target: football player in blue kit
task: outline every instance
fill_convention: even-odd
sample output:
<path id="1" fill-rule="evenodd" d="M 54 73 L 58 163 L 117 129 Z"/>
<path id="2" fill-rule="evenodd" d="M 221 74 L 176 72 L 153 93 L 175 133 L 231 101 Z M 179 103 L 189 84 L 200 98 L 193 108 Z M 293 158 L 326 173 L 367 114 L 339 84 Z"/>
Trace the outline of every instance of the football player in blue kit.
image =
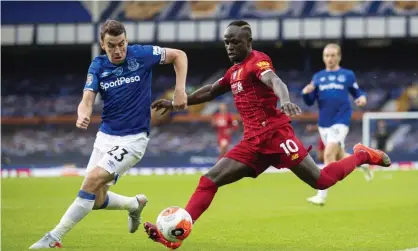
<path id="1" fill-rule="evenodd" d="M 176 74 L 176 83 L 173 104 L 174 109 L 179 110 L 186 108 L 187 104 L 187 96 L 185 92 L 185 85 L 188 66 L 187 54 L 180 50 L 148 45 L 128 45 L 125 27 L 122 23 L 110 19 L 101 26 L 100 43 L 101 47 L 106 53 L 95 58 L 89 67 L 82 99 L 78 107 L 78 118 L 75 126 L 81 129 L 87 129 L 92 113 L 94 100 L 99 92 L 105 105 L 101 116 L 102 122 L 94 143 L 94 147 L 87 168 L 87 173 L 75 200 L 67 210 L 57 226 L 29 248 L 34 249 L 62 247 L 61 241 L 64 236 L 68 232 L 91 211 L 96 209 L 115 210 L 128 210 L 128 229 L 130 233 L 134 233 L 140 224 L 140 215 L 147 202 L 146 196 L 141 194 L 131 197 L 124 196 L 108 191 L 110 185 L 115 184 L 120 176 L 140 161 L 144 154 L 148 142 L 149 129 L 151 117 L 151 91 L 152 69 L 155 65 L 164 64 L 173 64 Z"/>
<path id="2" fill-rule="evenodd" d="M 323 58 L 326 68 L 314 74 L 311 82 L 302 90 L 302 94 L 304 101 L 307 105 L 312 105 L 317 101 L 319 110 L 318 127 L 321 138 L 325 145 L 324 158 L 324 167 L 347 156 L 344 147 L 345 139 L 349 131 L 349 127 L 352 114 L 350 95 L 354 98 L 355 104 L 359 107 L 365 106 L 367 102 L 366 94 L 359 87 L 355 75 L 353 71 L 340 66 L 341 56 L 341 47 L 337 44 L 327 44 L 323 51 Z M 318 190 L 317 195 L 306 199 L 311 203 L 318 205 L 324 205 L 328 190 Z M 360 166 L 365 170 L 367 177 L 371 178 L 371 174 L 367 166 Z"/>

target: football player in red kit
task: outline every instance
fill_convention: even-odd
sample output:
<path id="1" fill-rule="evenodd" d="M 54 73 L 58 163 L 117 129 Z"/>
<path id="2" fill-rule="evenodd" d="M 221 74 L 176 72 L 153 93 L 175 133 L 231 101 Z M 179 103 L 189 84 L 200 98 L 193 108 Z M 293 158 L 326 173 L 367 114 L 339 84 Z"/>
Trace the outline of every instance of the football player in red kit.
<path id="1" fill-rule="evenodd" d="M 240 143 L 227 152 L 223 158 L 216 163 L 214 167 L 201 177 L 197 187 L 185 208 L 195 222 L 210 205 L 219 188 L 225 185 L 236 182 L 245 177 L 255 178 L 271 166 L 278 168 L 288 168 L 300 179 L 314 189 L 327 189 L 346 177 L 358 166 L 365 163 L 383 166 L 387 166 L 391 164 L 389 157 L 383 152 L 369 148 L 360 144 L 354 145 L 354 154 L 330 164 L 321 170 L 315 163 L 301 142 L 296 136 L 290 122 L 290 116 L 298 115 L 301 111 L 297 105 L 291 103 L 287 87 L 276 74 L 271 59 L 266 54 L 252 49 L 252 35 L 250 25 L 244 21 L 235 21 L 230 23 L 224 33 L 224 43 L 229 58 L 233 64 L 223 77 L 214 83 L 203 87 L 188 96 L 188 105 L 194 105 L 210 101 L 223 94 L 232 91 L 235 104 L 243 122 L 244 130 L 244 136 Z M 147 222 L 144 226 L 149 238 L 172 249 L 178 248 L 182 242 L 171 242 L 166 240 L 155 225 Z M 173 110 L 171 100 L 158 100 L 153 103 L 152 108 Z M 281 108 L 276 109 L 279 97 Z"/>
<path id="2" fill-rule="evenodd" d="M 219 106 L 219 112 L 214 116 L 212 120 L 212 124 L 217 130 L 218 139 L 217 139 L 219 150 L 219 155 L 218 160 L 222 158 L 228 150 L 229 144 L 230 146 L 233 131 L 237 129 L 238 122 L 234 119 L 232 114 L 228 112 L 227 104 L 221 103 Z"/>

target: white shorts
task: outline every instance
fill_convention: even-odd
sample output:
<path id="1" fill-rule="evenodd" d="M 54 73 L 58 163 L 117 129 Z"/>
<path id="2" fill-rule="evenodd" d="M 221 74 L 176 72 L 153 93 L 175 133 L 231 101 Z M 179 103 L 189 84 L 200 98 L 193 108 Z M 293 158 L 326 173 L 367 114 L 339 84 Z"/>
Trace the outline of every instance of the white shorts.
<path id="1" fill-rule="evenodd" d="M 107 184 L 109 185 L 116 184 L 118 178 L 140 161 L 144 155 L 149 139 L 146 132 L 133 135 L 121 136 L 109 135 L 99 131 L 96 136 L 93 150 L 87 168 L 87 173 L 97 166 L 103 168 L 111 174 L 115 174 L 115 180 Z"/>
<path id="2" fill-rule="evenodd" d="M 324 128 L 326 127 L 321 127 L 317 128 L 319 129 L 320 136 L 325 146 L 329 143 L 339 143 L 343 150 L 345 146 L 345 139 L 349 131 L 349 127 L 347 125 L 341 124 L 335 124 L 330 127 Z"/>

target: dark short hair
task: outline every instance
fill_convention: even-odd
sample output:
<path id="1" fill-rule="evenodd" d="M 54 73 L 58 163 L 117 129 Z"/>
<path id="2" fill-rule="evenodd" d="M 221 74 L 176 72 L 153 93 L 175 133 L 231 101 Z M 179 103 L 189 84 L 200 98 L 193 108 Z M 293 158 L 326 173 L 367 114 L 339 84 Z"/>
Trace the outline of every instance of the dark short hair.
<path id="1" fill-rule="evenodd" d="M 245 30 L 244 31 L 248 32 L 248 36 L 251 37 L 252 37 L 252 32 L 250 24 L 248 22 L 241 20 L 235 20 L 237 21 L 232 21 L 228 26 L 228 27 L 233 26 L 237 26 L 241 28 L 241 30 Z"/>
<path id="2" fill-rule="evenodd" d="M 236 21 L 232 21 L 228 26 L 228 27 L 231 26 L 236 26 L 240 27 L 245 26 L 250 26 L 248 22 L 241 20 L 234 20 Z"/>
<path id="3" fill-rule="evenodd" d="M 100 36 L 102 41 L 107 33 L 108 34 L 112 36 L 118 36 L 124 33 L 126 34 L 126 30 L 124 25 L 120 22 L 115 20 L 107 20 L 101 27 Z"/>

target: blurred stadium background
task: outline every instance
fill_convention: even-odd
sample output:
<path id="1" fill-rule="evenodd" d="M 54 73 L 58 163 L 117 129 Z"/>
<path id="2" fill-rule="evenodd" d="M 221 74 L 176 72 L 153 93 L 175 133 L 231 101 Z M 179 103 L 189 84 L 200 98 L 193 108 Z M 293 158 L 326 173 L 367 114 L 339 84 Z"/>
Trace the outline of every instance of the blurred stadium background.
<path id="1" fill-rule="evenodd" d="M 322 69 L 322 48 L 328 42 L 341 43 L 343 54 L 342 66 L 355 70 L 360 87 L 366 90 L 369 98 L 367 107 L 355 110 L 347 145 L 348 153 L 355 143 L 361 141 L 363 135 L 362 122 L 363 112 L 397 112 L 418 111 L 418 1 L 360 1 L 324 2 L 284 1 L 277 2 L 259 1 L 204 1 L 90 2 L 84 1 L 62 2 L 22 2 L 2 2 L 2 67 L 1 83 L 2 149 L 2 176 L 71 175 L 81 174 L 88 161 L 100 119 L 101 101 L 96 102 L 94 121 L 87 132 L 75 129 L 76 109 L 80 100 L 88 66 L 92 58 L 101 52 L 98 46 L 98 26 L 108 18 L 124 21 L 130 43 L 155 44 L 183 49 L 189 56 L 188 92 L 218 79 L 230 65 L 221 42 L 222 33 L 227 23 L 235 19 L 243 19 L 251 23 L 254 33 L 254 48 L 268 53 L 272 58 L 279 75 L 288 85 L 294 102 L 302 107 L 304 113 L 293 121 L 297 133 L 307 146 L 317 144 L 318 131 L 307 131 L 307 125 L 316 124 L 316 106 L 306 107 L 299 94 L 315 71 Z M 145 158 L 131 173 L 165 172 L 171 168 L 201 168 L 213 166 L 217 158 L 216 132 L 209 123 L 220 102 L 227 103 L 231 112 L 236 112 L 231 95 L 225 95 L 213 102 L 191 108 L 185 112 L 173 114 L 171 123 L 161 123 L 152 129 L 152 137 Z M 395 162 L 406 164 L 406 168 L 413 168 L 418 160 L 418 119 L 387 119 L 382 122 L 370 121 L 370 142 L 387 150 Z M 171 65 L 155 68 L 152 98 L 171 97 L 175 74 Z M 383 129 L 383 137 L 376 137 L 378 123 Z M 241 139 L 241 131 L 234 135 L 234 143 Z"/>
<path id="2" fill-rule="evenodd" d="M 75 128 L 77 106 L 81 98 L 88 67 L 93 57 L 101 53 L 98 44 L 98 26 L 107 19 L 116 19 L 125 22 L 130 43 L 153 44 L 183 49 L 189 56 L 188 92 L 218 79 L 230 65 L 222 44 L 222 31 L 231 20 L 244 19 L 253 26 L 254 48 L 270 55 L 280 76 L 288 85 L 292 98 L 305 112 L 291 123 L 305 144 L 317 146 L 318 132 L 307 129 L 316 123 L 317 107 L 305 107 L 299 93 L 310 81 L 313 73 L 323 68 L 322 49 L 327 42 L 338 42 L 342 47 L 342 65 L 355 71 L 359 84 L 369 95 L 367 107 L 355 110 L 346 149 L 349 153 L 354 144 L 370 136 L 366 143 L 386 150 L 395 162 L 390 169 L 411 170 L 418 169 L 418 118 L 411 112 L 418 111 L 418 1 L 282 1 L 278 2 L 256 1 L 183 1 L 133 2 L 95 1 L 5 2 L 1 1 L 1 105 L 2 223 L 1 228 L 2 250 L 25 250 L 56 224 L 75 196 L 85 170 L 100 121 L 101 101 L 97 98 L 93 123 L 86 132 Z M 330 191 L 331 196 L 325 207 L 315 208 L 304 200 L 315 192 L 290 174 L 263 175 L 255 181 L 247 179 L 223 189 L 181 249 L 188 251 L 207 250 L 226 251 L 327 250 L 398 250 L 418 246 L 417 189 L 417 172 L 394 172 L 375 172 L 375 178 L 370 184 L 363 179 L 361 172 L 356 172 Z M 152 128 L 151 139 L 144 159 L 111 190 L 130 196 L 143 192 L 151 200 L 142 216 L 147 220 L 153 220 L 163 208 L 172 205 L 184 206 L 198 180 L 198 175 L 147 175 L 156 174 L 195 173 L 198 167 L 204 169 L 214 165 L 218 155 L 216 130 L 209 123 L 220 102 L 228 104 L 229 110 L 236 113 L 232 97 L 229 93 L 216 100 L 167 117 L 158 117 L 158 124 Z M 148 240 L 140 230 L 136 235 L 126 234 L 126 212 L 101 211 L 92 213 L 65 238 L 63 246 L 72 250 L 161 250 L 165 249 Z M 171 98 L 175 80 L 172 66 L 155 67 L 153 82 L 153 99 L 161 97 Z M 395 114 L 396 119 L 369 119 L 365 112 L 376 112 L 381 115 Z M 234 143 L 241 139 L 242 125 L 234 137 Z M 53 178 L 25 178 L 47 176 Z"/>

